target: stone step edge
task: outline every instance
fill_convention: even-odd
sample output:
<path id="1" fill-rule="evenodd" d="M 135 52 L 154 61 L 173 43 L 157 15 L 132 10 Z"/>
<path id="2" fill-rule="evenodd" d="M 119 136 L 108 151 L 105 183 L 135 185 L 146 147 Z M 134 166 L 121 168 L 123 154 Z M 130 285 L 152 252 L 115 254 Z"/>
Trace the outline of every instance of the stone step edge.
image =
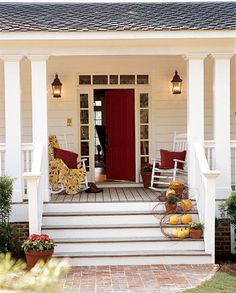
<path id="1" fill-rule="evenodd" d="M 62 258 L 66 257 L 71 258 L 83 257 L 87 258 L 92 257 L 139 257 L 147 256 L 151 257 L 160 256 L 164 257 L 165 256 L 211 256 L 211 254 L 207 253 L 203 250 L 199 250 L 177 251 L 154 251 L 150 250 L 146 251 L 142 251 L 138 250 L 140 251 L 122 251 L 116 252 L 118 251 L 94 252 L 80 252 L 76 253 L 72 252 L 65 252 L 55 253 L 54 252 L 53 257 Z"/>

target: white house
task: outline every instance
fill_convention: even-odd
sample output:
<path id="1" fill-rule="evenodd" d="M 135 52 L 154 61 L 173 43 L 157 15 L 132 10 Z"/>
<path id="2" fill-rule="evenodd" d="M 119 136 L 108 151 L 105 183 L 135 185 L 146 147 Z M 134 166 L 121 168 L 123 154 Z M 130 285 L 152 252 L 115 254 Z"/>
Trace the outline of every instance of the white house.
<path id="1" fill-rule="evenodd" d="M 12 221 L 19 222 L 29 221 L 30 232 L 47 232 L 58 241 L 57 256 L 72 256 L 72 264 L 155 263 L 214 263 L 214 241 L 215 197 L 219 200 L 227 198 L 236 179 L 236 2 L 201 3 L 106 3 L 74 4 L 0 3 L 0 175 L 7 174 L 16 178 L 14 186 Z M 188 150 L 188 183 L 197 204 L 200 219 L 205 222 L 204 240 L 194 242 L 190 240 L 170 241 L 161 236 L 158 221 L 152 214 L 152 209 L 158 202 L 154 199 L 131 202 L 119 198 L 119 187 L 125 187 L 127 193 L 141 192 L 139 171 L 142 163 L 159 156 L 160 148 L 171 149 L 174 131 L 187 134 Z M 113 182 L 109 202 L 88 202 L 82 202 L 76 197 L 66 196 L 66 200 L 53 202 L 48 187 L 48 134 L 66 135 L 69 149 L 78 152 L 79 156 L 88 159 L 88 175 L 90 181 L 95 181 L 95 163 L 98 154 L 95 145 L 98 141 L 94 126 L 102 123 L 104 112 L 102 101 L 111 91 L 116 95 L 122 92 L 132 96 L 132 102 L 127 98 L 122 110 L 114 101 L 107 109 L 113 113 L 107 121 L 112 133 L 117 133 L 116 123 L 128 126 L 130 135 L 126 138 L 122 132 L 118 134 L 120 157 L 113 156 L 113 164 L 121 167 L 117 178 L 128 170 L 133 174 L 121 178 L 124 182 Z M 182 81 L 181 93 L 173 95 L 171 81 L 176 69 Z M 61 98 L 54 98 L 51 85 L 57 73 L 62 85 Z M 134 159 L 123 159 L 129 147 Z M 120 200 L 111 201 L 114 189 Z M 84 97 L 89 102 L 81 107 Z M 132 116 L 131 124 L 125 119 Z M 111 187 L 106 181 L 103 186 Z"/>

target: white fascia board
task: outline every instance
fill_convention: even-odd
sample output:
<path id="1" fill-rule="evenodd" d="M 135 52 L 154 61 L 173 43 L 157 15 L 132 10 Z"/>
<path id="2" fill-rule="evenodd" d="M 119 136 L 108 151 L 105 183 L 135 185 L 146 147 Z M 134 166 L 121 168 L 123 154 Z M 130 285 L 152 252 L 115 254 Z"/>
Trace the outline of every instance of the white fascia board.
<path id="1" fill-rule="evenodd" d="M 91 32 L 83 31 L 85 32 L 0 32 L 0 41 L 9 40 L 103 40 L 112 39 L 116 40 L 129 39 L 179 39 L 213 38 L 227 39 L 226 38 L 236 39 L 236 30 L 227 30 L 215 31 L 211 30 L 201 31 L 196 31 L 184 30 L 182 31 L 137 31 L 133 32 L 129 31 L 123 32 L 118 31 L 112 32 L 105 31 Z"/>

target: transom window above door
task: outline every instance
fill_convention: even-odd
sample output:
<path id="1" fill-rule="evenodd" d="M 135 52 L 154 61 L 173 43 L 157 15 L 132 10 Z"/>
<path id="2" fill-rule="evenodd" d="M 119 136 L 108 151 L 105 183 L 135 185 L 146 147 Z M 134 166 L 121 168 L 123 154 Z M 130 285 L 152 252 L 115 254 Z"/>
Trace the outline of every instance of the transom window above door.
<path id="1" fill-rule="evenodd" d="M 82 85 L 92 85 L 90 84 L 97 85 L 102 85 L 106 84 L 115 85 L 123 85 L 136 84 L 138 85 L 149 84 L 149 75 L 147 74 L 136 74 L 138 75 L 132 74 L 126 74 L 116 75 L 112 74 L 114 75 L 79 75 L 79 84 Z"/>

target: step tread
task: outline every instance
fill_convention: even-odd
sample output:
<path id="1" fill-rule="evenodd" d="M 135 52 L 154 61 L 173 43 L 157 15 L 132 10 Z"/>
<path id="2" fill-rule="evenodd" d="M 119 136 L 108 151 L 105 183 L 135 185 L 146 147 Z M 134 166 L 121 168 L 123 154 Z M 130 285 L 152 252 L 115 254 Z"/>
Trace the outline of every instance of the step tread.
<path id="1" fill-rule="evenodd" d="M 198 250 L 178 251 L 161 251 L 149 250 L 145 251 L 145 250 L 141 251 L 140 250 L 136 251 L 106 251 L 86 252 L 60 252 L 54 253 L 53 257 L 69 257 L 73 258 L 80 257 L 126 257 L 133 256 L 131 257 L 137 256 L 141 257 L 142 256 L 209 256 L 212 254 L 207 253 L 203 250 Z"/>
<path id="2" fill-rule="evenodd" d="M 95 212 L 45 212 L 43 213 L 43 217 L 47 217 L 66 216 L 64 217 L 71 216 L 106 216 L 106 215 L 110 216 L 131 215 L 154 215 L 156 214 L 161 215 L 165 215 L 165 212 L 163 211 L 156 211 L 158 212 L 150 211 L 118 211 L 109 212 L 104 211 L 100 212 L 93 211 Z M 187 213 L 192 214 L 197 214 L 199 213 L 195 210 L 187 212 Z M 178 214 L 181 215 L 181 213 L 176 213 L 178 216 Z"/>
<path id="3" fill-rule="evenodd" d="M 173 238 L 169 238 L 162 236 L 158 236 L 160 237 L 134 237 L 130 238 L 126 237 L 122 237 L 104 238 L 54 238 L 55 243 L 100 243 L 119 242 L 156 242 L 175 241 L 195 241 L 193 242 L 199 241 L 203 242 L 204 240 L 203 238 L 199 239 L 185 238 L 186 239 Z"/>
<path id="4" fill-rule="evenodd" d="M 49 230 L 54 229 L 58 230 L 67 229 L 117 229 L 139 228 L 160 228 L 160 225 L 157 223 L 148 223 L 146 224 L 118 224 L 98 225 L 44 225 L 42 226 L 42 230 Z M 186 227 L 189 225 L 182 224 L 174 225 L 166 224 L 162 226 L 164 227 L 168 227 L 172 228 L 179 227 Z"/>

